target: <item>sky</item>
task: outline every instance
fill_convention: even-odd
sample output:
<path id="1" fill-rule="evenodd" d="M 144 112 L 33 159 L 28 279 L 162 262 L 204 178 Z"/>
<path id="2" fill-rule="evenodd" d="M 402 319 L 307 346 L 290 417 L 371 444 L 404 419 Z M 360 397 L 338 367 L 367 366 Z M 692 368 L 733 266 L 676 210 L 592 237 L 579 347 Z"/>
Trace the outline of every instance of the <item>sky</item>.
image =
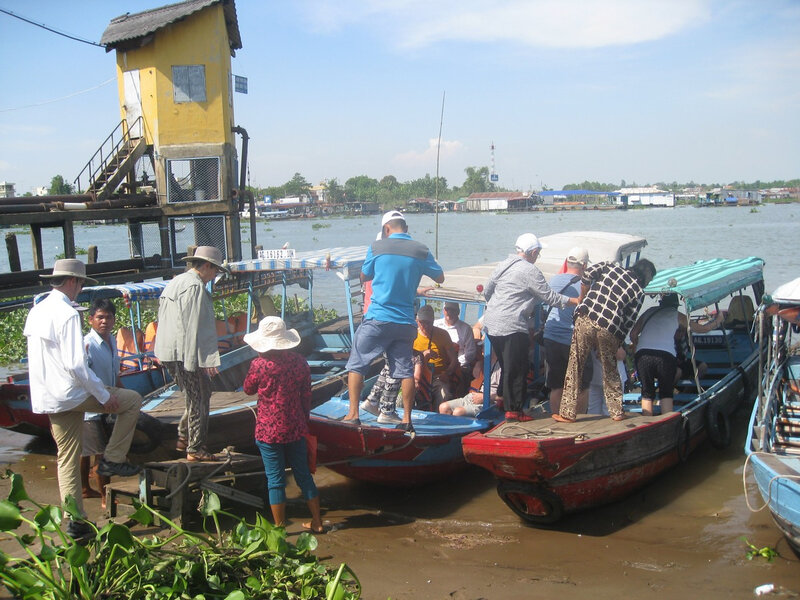
<path id="1" fill-rule="evenodd" d="M 232 61 L 233 73 L 248 78 L 249 94 L 234 94 L 235 119 L 249 133 L 250 186 L 281 186 L 298 172 L 312 184 L 364 175 L 378 179 L 390 174 L 405 182 L 436 173 L 439 149 L 439 173 L 452 187 L 463 184 L 466 167 L 494 167 L 501 187 L 526 191 L 588 181 L 645 185 L 658 182 L 728 183 L 799 179 L 800 175 L 800 0 L 253 0 L 237 0 L 236 6 L 243 47 Z M 114 52 L 66 38 L 0 13 L 0 181 L 15 182 L 18 196 L 45 185 L 58 173 L 71 182 L 119 121 Z M 98 42 L 111 18 L 167 4 L 149 0 L 0 0 L 0 8 L 82 39 Z"/>

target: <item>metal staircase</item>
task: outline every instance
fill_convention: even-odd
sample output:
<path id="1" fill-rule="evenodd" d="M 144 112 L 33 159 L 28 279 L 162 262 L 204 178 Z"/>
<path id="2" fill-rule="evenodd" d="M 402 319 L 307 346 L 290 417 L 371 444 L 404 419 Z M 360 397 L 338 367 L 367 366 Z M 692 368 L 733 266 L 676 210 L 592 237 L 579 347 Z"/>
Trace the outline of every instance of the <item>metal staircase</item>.
<path id="1" fill-rule="evenodd" d="M 88 184 L 85 193 L 94 195 L 98 201 L 104 200 L 110 197 L 115 190 L 135 167 L 136 163 L 145 153 L 148 148 L 144 136 L 140 134 L 143 130 L 142 118 L 140 117 L 130 125 L 123 119 L 101 145 L 75 180 L 76 189 L 82 190 L 82 181 Z M 135 136 L 130 132 L 141 132 Z"/>

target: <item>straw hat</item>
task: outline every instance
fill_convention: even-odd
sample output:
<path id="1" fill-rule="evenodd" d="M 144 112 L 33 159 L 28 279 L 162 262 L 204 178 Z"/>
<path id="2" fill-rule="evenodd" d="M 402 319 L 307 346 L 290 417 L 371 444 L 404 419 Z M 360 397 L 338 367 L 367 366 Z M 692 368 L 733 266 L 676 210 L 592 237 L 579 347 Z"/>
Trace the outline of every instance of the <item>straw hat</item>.
<path id="1" fill-rule="evenodd" d="M 229 270 L 224 263 L 224 259 L 221 250 L 213 246 L 198 246 L 192 256 L 183 257 L 181 260 L 187 261 L 192 260 L 203 260 L 216 266 L 225 271 Z"/>
<path id="2" fill-rule="evenodd" d="M 40 275 L 41 278 L 48 279 L 59 277 L 74 277 L 83 279 L 85 283 L 94 284 L 98 284 L 97 280 L 86 276 L 86 266 L 80 260 L 72 258 L 59 259 L 55 262 L 52 274 L 44 275 Z"/>
<path id="3" fill-rule="evenodd" d="M 280 317 L 270 316 L 261 320 L 257 330 L 247 334 L 243 338 L 244 342 L 253 348 L 257 352 L 261 353 L 276 349 L 289 349 L 298 345 L 301 340 L 300 336 L 295 329 L 291 329 L 287 330 L 284 322 Z"/>

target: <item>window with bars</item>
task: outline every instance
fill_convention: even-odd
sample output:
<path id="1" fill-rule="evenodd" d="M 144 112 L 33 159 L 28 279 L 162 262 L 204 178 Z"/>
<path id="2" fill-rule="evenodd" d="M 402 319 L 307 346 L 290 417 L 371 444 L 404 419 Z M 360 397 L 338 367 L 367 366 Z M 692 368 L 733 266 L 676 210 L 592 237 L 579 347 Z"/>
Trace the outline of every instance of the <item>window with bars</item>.
<path id="1" fill-rule="evenodd" d="M 206 90 L 205 65 L 173 65 L 172 70 L 174 103 L 197 102 L 206 102 Z"/>
<path id="2" fill-rule="evenodd" d="M 168 203 L 185 202 L 200 202 L 220 200 L 220 160 L 217 156 L 207 158 L 179 159 L 167 159 L 167 199 Z"/>

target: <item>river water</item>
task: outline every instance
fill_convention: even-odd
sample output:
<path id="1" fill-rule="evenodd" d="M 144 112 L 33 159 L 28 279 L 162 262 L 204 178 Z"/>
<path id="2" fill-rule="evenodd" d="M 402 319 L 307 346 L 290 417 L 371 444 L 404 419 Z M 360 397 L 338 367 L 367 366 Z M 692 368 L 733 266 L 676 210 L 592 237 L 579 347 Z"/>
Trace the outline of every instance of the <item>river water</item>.
<path id="1" fill-rule="evenodd" d="M 746 506 L 742 483 L 744 434 L 747 415 L 738 415 L 732 447 L 723 452 L 702 444 L 687 461 L 624 501 L 567 518 L 550 530 L 526 527 L 497 497 L 491 475 L 476 469 L 419 490 L 387 490 L 349 481 L 321 467 L 317 474 L 325 520 L 334 530 L 320 539 L 318 554 L 352 566 L 364 585 L 366 598 L 444 598 L 461 600 L 483 598 L 540 598 L 589 599 L 630 597 L 687 598 L 751 598 L 757 585 L 774 583 L 777 596 L 797 598 L 800 591 L 800 561 L 790 550 L 765 510 L 752 514 Z M 646 236 L 649 245 L 642 254 L 661 268 L 681 265 L 701 258 L 759 256 L 766 261 L 765 274 L 768 291 L 800 275 L 800 259 L 790 245 L 800 230 L 800 204 L 747 207 L 694 208 L 506 214 L 439 214 L 439 260 L 446 269 L 499 260 L 511 251 L 518 234 L 528 231 L 543 235 L 573 230 L 602 230 Z M 265 247 L 281 247 L 286 241 L 299 250 L 370 243 L 379 229 L 379 216 L 369 217 L 259 223 L 258 242 Z M 38 449 L 22 457 L 17 453 L 26 438 L 6 438 L 0 446 L 4 460 L 34 479 L 47 502 L 56 500 L 54 456 Z M 123 227 L 108 225 L 76 230 L 76 236 L 99 246 L 101 261 L 128 257 Z M 408 215 L 411 236 L 434 248 L 436 243 L 434 215 Z M 295 486 L 290 486 L 289 531 L 297 532 L 306 513 Z M 757 546 L 774 546 L 781 555 L 772 562 L 746 559 L 744 537 Z M 337 286 L 319 281 L 323 288 L 315 290 L 315 304 L 339 294 Z M 60 252 L 58 230 L 44 240 L 46 251 Z M 748 494 L 753 504 L 762 504 L 752 485 Z M 96 500 L 86 501 L 93 511 Z M 243 255 L 249 257 L 249 241 Z"/>

